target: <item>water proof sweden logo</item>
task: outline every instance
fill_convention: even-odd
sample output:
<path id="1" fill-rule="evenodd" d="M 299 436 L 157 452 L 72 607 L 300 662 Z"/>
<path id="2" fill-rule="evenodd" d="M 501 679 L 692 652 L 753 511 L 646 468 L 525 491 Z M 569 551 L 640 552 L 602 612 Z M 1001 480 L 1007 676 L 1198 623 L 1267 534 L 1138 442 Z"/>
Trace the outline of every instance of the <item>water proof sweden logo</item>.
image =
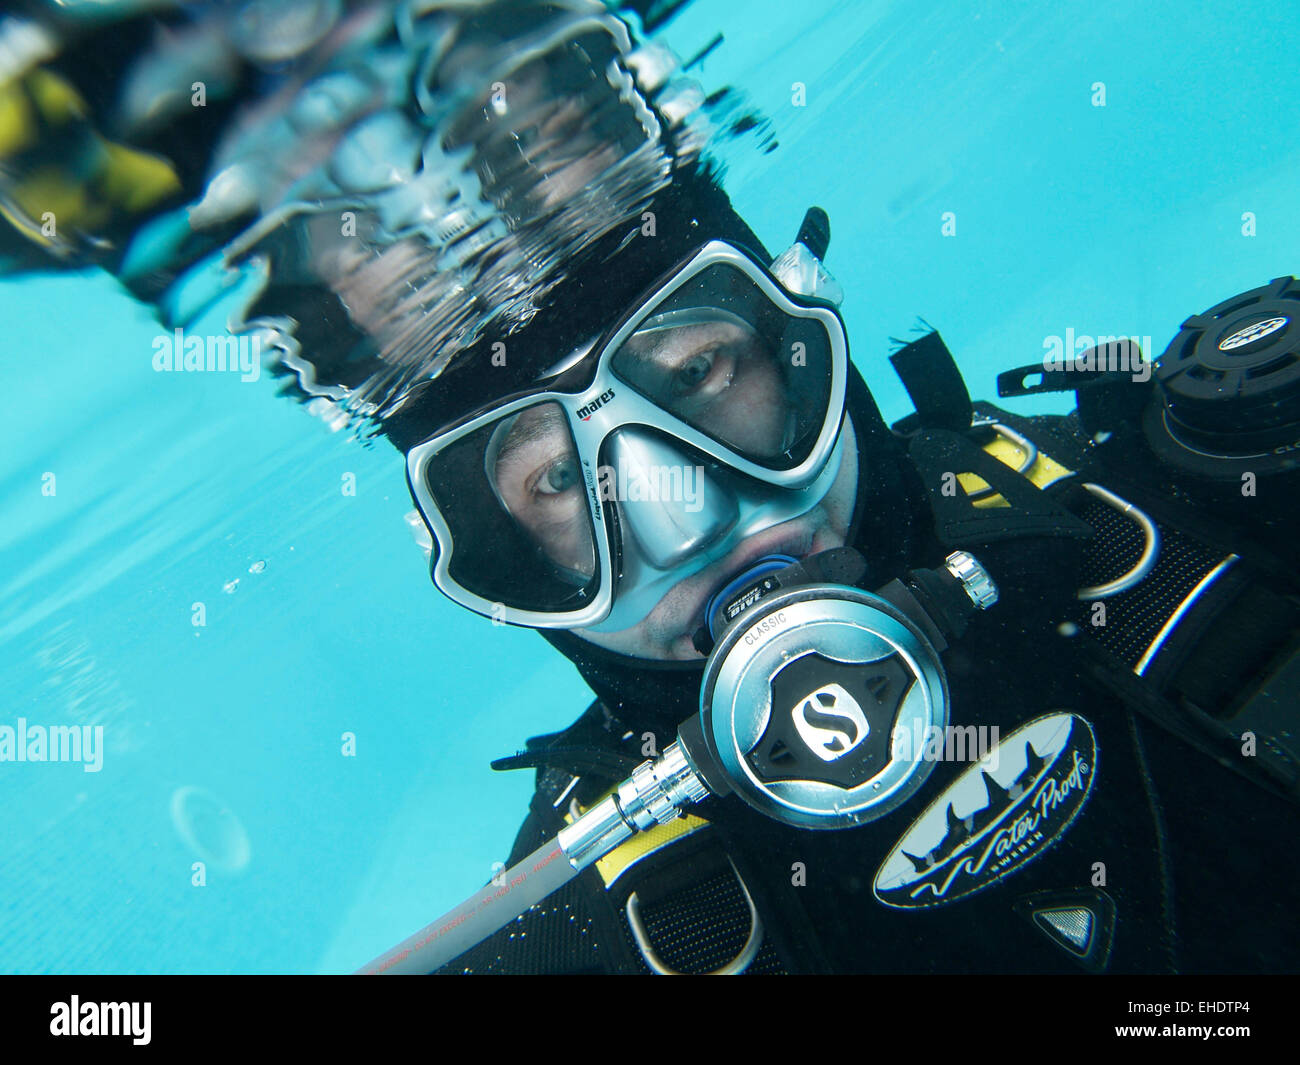
<path id="1" fill-rule="evenodd" d="M 915 908 L 946 904 L 975 893 L 1037 859 L 1064 833 L 1082 808 L 1092 788 L 1096 767 L 1096 740 L 1089 722 L 1071 713 L 1057 713 L 1033 720 L 1015 731 L 963 773 L 916 820 L 881 865 L 874 882 L 876 899 L 893 908 Z"/>
<path id="2" fill-rule="evenodd" d="M 800 737 L 808 748 L 818 757 L 828 762 L 841 758 L 865 740 L 869 733 L 869 723 L 857 700 L 839 684 L 830 683 L 808 694 L 792 709 L 793 721 Z"/>

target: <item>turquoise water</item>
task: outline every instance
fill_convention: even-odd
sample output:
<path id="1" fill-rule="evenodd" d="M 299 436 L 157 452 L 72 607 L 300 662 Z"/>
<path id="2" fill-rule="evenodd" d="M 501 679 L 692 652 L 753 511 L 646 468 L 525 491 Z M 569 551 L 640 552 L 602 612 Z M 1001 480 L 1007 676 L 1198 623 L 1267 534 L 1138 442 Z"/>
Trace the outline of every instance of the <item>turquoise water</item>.
<path id="1" fill-rule="evenodd" d="M 439 598 L 403 519 L 411 508 L 400 458 L 386 445 L 362 446 L 275 394 L 273 381 L 152 372 L 156 322 L 109 278 L 89 273 L 0 283 L 6 399 L 0 491 L 0 723 L 103 725 L 103 769 L 88 774 L 79 765 L 0 762 L 0 972 L 254 972 L 351 970 L 464 898 L 507 852 L 530 794 L 531 774 L 493 775 L 486 763 L 575 718 L 588 699 L 576 673 L 533 633 L 493 626 Z M 732 199 L 774 253 L 790 240 L 810 202 L 829 210 L 834 234 L 828 264 L 848 293 L 844 307 L 854 357 L 891 420 L 909 409 L 884 357 L 920 314 L 945 335 L 977 397 L 993 398 L 996 371 L 1040 359 L 1050 335 L 1148 335 L 1157 354 L 1191 313 L 1300 267 L 1300 144 L 1295 143 L 1300 11 L 1266 3 L 908 3 L 695 3 L 661 34 L 684 57 L 725 34 L 696 74 L 708 89 L 736 84 L 771 118 L 780 147 L 765 155 L 744 139 L 725 149 Z M 1018 412 L 1069 409 L 1065 398 L 1007 402 Z"/>

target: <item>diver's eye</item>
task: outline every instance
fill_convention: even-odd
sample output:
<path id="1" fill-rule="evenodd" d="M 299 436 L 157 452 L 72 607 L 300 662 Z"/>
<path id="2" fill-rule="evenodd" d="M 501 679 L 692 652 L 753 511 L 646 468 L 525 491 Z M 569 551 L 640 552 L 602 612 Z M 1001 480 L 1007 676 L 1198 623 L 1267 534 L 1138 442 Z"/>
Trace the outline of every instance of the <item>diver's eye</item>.
<path id="1" fill-rule="evenodd" d="M 718 352 L 716 347 L 692 355 L 675 373 L 672 384 L 672 391 L 675 396 L 686 395 L 698 388 L 707 380 L 714 366 Z"/>
<path id="2" fill-rule="evenodd" d="M 566 491 L 575 486 L 579 480 L 578 466 L 575 458 L 567 456 L 554 462 L 545 468 L 534 481 L 533 490 L 542 495 L 557 495 Z"/>

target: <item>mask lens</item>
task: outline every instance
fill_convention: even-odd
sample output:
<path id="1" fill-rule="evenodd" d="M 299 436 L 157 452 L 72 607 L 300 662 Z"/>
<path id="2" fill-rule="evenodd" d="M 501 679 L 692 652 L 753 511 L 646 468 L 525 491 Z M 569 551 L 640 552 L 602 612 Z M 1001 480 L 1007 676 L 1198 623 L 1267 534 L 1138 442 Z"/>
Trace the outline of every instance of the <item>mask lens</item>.
<path id="1" fill-rule="evenodd" d="M 487 600 L 520 610 L 561 612 L 580 609 L 593 599 L 599 583 L 597 556 L 583 470 L 565 415 L 557 403 L 547 400 L 483 426 L 447 445 L 428 460 L 423 476 L 451 536 L 448 576 L 465 589 Z"/>
<path id="2" fill-rule="evenodd" d="M 821 320 L 786 314 L 739 269 L 720 263 L 702 271 L 656 307 L 619 346 L 612 356 L 613 371 L 626 383 L 666 411 L 755 463 L 774 469 L 790 469 L 808 458 L 824 426 L 830 402 L 832 371 L 830 335 Z"/>

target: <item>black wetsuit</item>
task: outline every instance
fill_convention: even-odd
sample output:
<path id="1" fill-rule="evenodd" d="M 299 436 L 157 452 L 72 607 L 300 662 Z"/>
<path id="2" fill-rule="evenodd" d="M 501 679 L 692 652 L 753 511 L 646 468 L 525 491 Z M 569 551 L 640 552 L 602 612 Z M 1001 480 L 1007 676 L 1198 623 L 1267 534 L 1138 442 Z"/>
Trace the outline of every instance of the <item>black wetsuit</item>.
<path id="1" fill-rule="evenodd" d="M 1129 569 L 1143 541 L 1133 522 L 1073 487 L 1040 492 L 1041 502 L 1066 502 L 1088 528 L 1008 537 L 966 528 L 967 544 L 999 581 L 1003 599 L 945 652 L 954 724 L 996 726 L 1004 741 L 1021 724 L 1058 711 L 1086 720 L 1096 748 L 1082 753 L 1086 797 L 1071 823 L 1042 819 L 1043 833 L 1024 862 L 1015 858 L 1012 824 L 1028 800 L 989 792 L 990 805 L 1015 809 L 1001 824 L 1011 855 L 1006 874 L 938 905 L 887 906 L 875 896 L 877 870 L 923 813 L 969 766 L 941 761 L 918 795 L 889 815 L 861 827 L 832 831 L 796 830 L 756 813 L 735 797 L 707 800 L 691 811 L 709 823 L 639 860 L 610 883 L 594 868 L 441 971 L 479 973 L 646 973 L 652 968 L 629 923 L 627 899 L 635 890 L 638 921 L 657 967 L 690 973 L 717 970 L 742 952 L 753 928 L 747 892 L 761 921 L 762 946 L 746 973 L 1268 972 L 1300 969 L 1300 922 L 1293 904 L 1300 873 L 1294 779 L 1288 781 L 1286 756 L 1264 768 L 1248 759 L 1232 717 L 1222 718 L 1222 736 L 1179 738 L 1167 725 L 1191 702 L 1222 716 L 1243 705 L 1242 689 L 1256 685 L 1296 648 L 1300 601 L 1266 552 L 1235 545 L 1242 558 L 1216 600 L 1188 613 L 1170 643 L 1169 667 L 1159 683 L 1138 680 L 1132 665 L 1198 579 L 1224 555 L 1216 538 L 1184 535 L 1173 523 L 1184 504 L 1175 498 L 1165 510 L 1133 483 L 1123 489 L 1151 507 L 1162 538 L 1160 563 L 1139 587 L 1108 599 L 1106 625 L 1073 592 Z M 533 740 L 519 763 L 539 765 L 537 792 L 510 859 L 520 859 L 562 828 L 571 803 L 587 808 L 642 759 L 648 731 L 660 750 L 673 737 L 670 718 L 690 715 L 692 673 L 620 667 L 565 634 L 550 638 L 577 663 L 600 697 L 570 730 Z M 1087 466 L 1092 446 L 1075 417 L 1022 420 L 982 406 L 976 411 L 1016 426 L 1067 467 Z M 949 547 L 933 487 L 922 484 L 909 551 L 914 563 L 930 564 Z M 966 837 L 966 853 L 984 852 L 994 839 L 967 807 L 957 809 L 944 852 L 907 858 L 941 862 Z M 930 479 L 915 438 L 905 476 Z M 981 880 L 960 876 L 950 895 Z M 920 902 L 937 902 L 934 887 L 916 895 Z"/>

